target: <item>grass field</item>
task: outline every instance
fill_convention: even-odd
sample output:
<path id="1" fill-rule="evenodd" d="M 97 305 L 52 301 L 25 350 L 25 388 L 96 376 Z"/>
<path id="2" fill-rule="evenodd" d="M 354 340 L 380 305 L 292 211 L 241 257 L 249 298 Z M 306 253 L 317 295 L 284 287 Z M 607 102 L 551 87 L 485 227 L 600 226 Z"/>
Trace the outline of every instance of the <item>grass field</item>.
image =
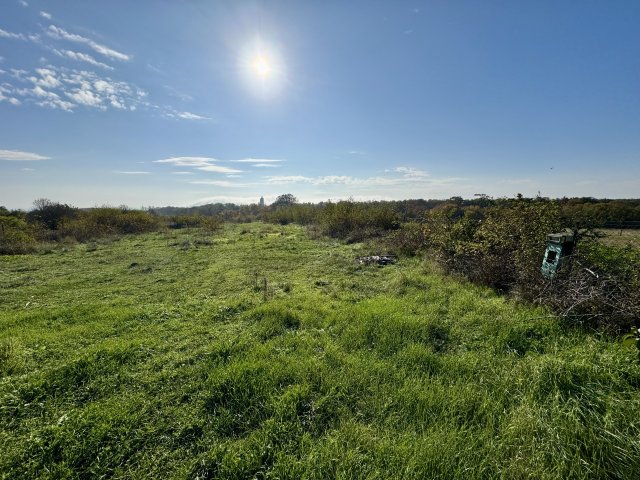
<path id="1" fill-rule="evenodd" d="M 302 227 L 255 224 L 228 226 L 215 237 L 184 231 L 134 236 L 108 242 L 59 248 L 46 254 L 0 258 L 0 476 L 4 478 L 302 478 L 315 479 L 338 478 L 503 478 L 507 479 L 636 478 L 640 468 L 640 367 L 637 353 L 610 339 L 564 327 L 544 310 L 513 303 L 489 290 L 441 276 L 417 257 L 383 268 L 359 265 L 354 258 L 367 252 L 364 246 L 309 239 Z"/>
<path id="2" fill-rule="evenodd" d="M 601 240 L 604 243 L 608 245 L 624 247 L 629 246 L 640 249 L 640 229 L 600 229 L 599 231 L 605 235 Z"/>

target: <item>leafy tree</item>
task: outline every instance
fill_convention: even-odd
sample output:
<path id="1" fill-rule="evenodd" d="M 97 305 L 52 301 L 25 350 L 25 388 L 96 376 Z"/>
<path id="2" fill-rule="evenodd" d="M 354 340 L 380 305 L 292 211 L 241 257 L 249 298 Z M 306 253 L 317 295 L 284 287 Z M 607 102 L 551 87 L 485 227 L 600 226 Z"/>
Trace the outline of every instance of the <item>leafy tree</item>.
<path id="1" fill-rule="evenodd" d="M 44 227 L 50 230 L 56 230 L 61 224 L 64 219 L 75 218 L 78 211 L 78 209 L 68 205 L 55 202 L 45 198 L 41 198 L 34 201 L 34 209 L 28 213 L 27 218 L 31 223 L 39 224 Z"/>
<path id="2" fill-rule="evenodd" d="M 278 196 L 275 201 L 272 205 L 273 207 L 284 206 L 290 206 L 295 204 L 299 201 L 298 200 L 293 194 L 287 193 L 288 194 L 283 194 Z"/>

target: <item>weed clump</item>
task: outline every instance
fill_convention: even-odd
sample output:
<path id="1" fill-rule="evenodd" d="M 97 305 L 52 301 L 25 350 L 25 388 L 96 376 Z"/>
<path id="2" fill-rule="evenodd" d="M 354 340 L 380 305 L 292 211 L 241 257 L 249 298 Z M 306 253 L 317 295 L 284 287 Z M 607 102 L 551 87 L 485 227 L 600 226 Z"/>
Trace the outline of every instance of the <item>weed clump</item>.
<path id="1" fill-rule="evenodd" d="M 11 375 L 17 373 L 22 369 L 23 363 L 22 353 L 23 348 L 20 342 L 16 338 L 11 337 L 0 340 L 0 376 Z"/>
<path id="2" fill-rule="evenodd" d="M 263 341 L 284 334 L 289 331 L 297 330 L 301 324 L 300 319 L 291 311 L 285 307 L 268 305 L 270 306 L 255 310 L 251 315 L 252 320 L 256 322 L 258 327 L 258 335 Z"/>

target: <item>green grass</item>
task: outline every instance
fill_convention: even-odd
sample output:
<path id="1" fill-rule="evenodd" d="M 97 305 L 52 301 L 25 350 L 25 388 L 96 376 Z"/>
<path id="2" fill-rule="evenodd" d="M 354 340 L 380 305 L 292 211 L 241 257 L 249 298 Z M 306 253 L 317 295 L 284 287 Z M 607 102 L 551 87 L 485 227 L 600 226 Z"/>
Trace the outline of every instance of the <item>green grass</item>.
<path id="1" fill-rule="evenodd" d="M 612 340 L 564 327 L 544 310 L 513 303 L 488 290 L 441 276 L 420 259 L 402 259 L 398 264 L 381 268 L 357 265 L 355 258 L 368 252 L 364 246 L 309 239 L 300 226 L 232 225 L 216 236 L 207 236 L 193 232 L 154 233 L 95 244 L 55 249 L 46 254 L 0 258 L 0 477 L 5 478 L 375 478 L 533 478 L 635 478 L 640 469 L 640 368 L 637 353 Z"/>

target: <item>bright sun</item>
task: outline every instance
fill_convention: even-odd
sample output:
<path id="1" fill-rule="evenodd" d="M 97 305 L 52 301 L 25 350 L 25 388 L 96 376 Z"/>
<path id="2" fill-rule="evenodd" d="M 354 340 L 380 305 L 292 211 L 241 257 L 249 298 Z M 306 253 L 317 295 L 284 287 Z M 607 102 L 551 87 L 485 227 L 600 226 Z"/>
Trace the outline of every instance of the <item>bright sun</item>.
<path id="1" fill-rule="evenodd" d="M 266 79 L 269 77 L 273 70 L 271 63 L 268 57 L 264 55 L 257 55 L 252 59 L 251 64 L 251 68 L 253 71 L 253 73 L 262 79 Z"/>
<path id="2" fill-rule="evenodd" d="M 277 47 L 264 41 L 257 36 L 252 42 L 247 43 L 241 52 L 239 59 L 239 65 L 242 76 L 251 91 L 258 96 L 266 98 L 275 96 L 284 88 L 287 83 L 287 78 L 285 66 L 282 55 Z"/>

